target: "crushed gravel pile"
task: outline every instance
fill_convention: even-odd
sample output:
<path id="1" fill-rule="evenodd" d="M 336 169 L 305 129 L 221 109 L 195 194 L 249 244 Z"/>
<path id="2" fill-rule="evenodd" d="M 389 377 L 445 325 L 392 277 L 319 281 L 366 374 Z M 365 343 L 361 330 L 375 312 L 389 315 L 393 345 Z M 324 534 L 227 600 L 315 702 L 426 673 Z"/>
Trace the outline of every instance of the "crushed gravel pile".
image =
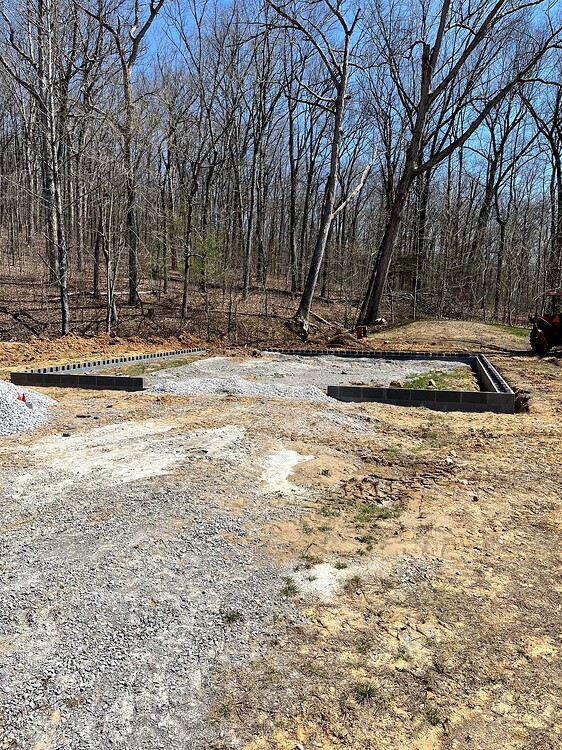
<path id="1" fill-rule="evenodd" d="M 184 395 L 219 395 L 258 396 L 299 399 L 316 402 L 334 401 L 317 387 L 295 386 L 249 381 L 240 377 L 232 376 L 219 378 L 202 378 L 192 377 L 173 379 L 167 379 L 148 388 L 148 392 Z"/>
<path id="2" fill-rule="evenodd" d="M 50 397 L 29 389 L 13 385 L 5 381 L 0 380 L 0 437 L 6 436 L 33 429 L 48 421 L 48 415 L 49 407 L 55 403 Z M 18 394 L 25 396 L 26 401 L 18 400 Z"/>
<path id="3" fill-rule="evenodd" d="M 360 358 L 348 359 L 330 355 L 314 357 L 302 357 L 291 355 L 265 354 L 260 358 L 242 360 L 230 357 L 216 357 L 204 358 L 179 367 L 160 370 L 146 376 L 147 392 L 186 395 L 238 395 L 301 399 L 320 402 L 334 402 L 326 396 L 325 389 L 330 385 L 388 386 L 394 381 L 403 381 L 410 377 L 439 370 L 450 371 L 462 366 L 457 362 L 406 360 L 391 360 Z"/>

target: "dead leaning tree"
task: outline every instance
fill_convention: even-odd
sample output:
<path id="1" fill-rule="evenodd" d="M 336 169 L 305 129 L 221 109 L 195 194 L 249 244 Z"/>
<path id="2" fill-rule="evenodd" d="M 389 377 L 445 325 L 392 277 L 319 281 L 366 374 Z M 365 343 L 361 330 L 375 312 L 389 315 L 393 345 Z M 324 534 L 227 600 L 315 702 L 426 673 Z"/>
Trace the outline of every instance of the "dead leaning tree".
<path id="1" fill-rule="evenodd" d="M 345 17 L 344 3 L 339 0 L 333 3 L 326 0 L 321 4 L 325 11 L 324 18 L 315 20 L 312 12 L 318 9 L 319 3 L 303 2 L 296 5 L 292 4 L 279 5 L 271 0 L 267 1 L 285 23 L 286 28 L 298 31 L 305 41 L 311 44 L 321 60 L 329 85 L 320 94 L 302 81 L 303 87 L 317 104 L 332 115 L 329 169 L 324 190 L 321 214 L 310 264 L 299 305 L 294 317 L 301 338 L 307 340 L 311 306 L 327 244 L 333 219 L 360 190 L 367 178 L 372 163 L 364 170 L 359 186 L 336 207 L 336 192 L 343 127 L 347 100 L 350 96 L 348 88 L 353 40 L 360 16 L 360 11 L 356 10 L 350 21 Z M 342 46 L 338 49 L 330 39 L 330 27 L 335 25 L 342 37 Z M 331 87 L 334 95 L 328 96 Z"/>
<path id="2" fill-rule="evenodd" d="M 385 18 L 379 8 L 373 28 L 381 57 L 385 57 L 398 99 L 407 111 L 410 124 L 410 133 L 399 179 L 382 238 L 357 321 L 358 325 L 372 325 L 377 318 L 404 208 L 414 180 L 439 164 L 469 140 L 476 132 L 494 108 L 518 85 L 530 77 L 538 64 L 548 51 L 560 45 L 561 28 L 547 17 L 547 3 L 499 0 L 491 6 L 484 2 L 475 10 L 467 3 L 451 8 L 451 0 L 444 0 L 435 25 L 426 10 L 419 25 L 419 33 L 426 29 L 423 38 L 413 39 L 400 60 L 391 43 L 392 12 Z M 421 48 L 416 92 L 408 84 L 412 70 L 412 57 Z M 545 29 L 533 28 L 540 9 L 545 17 Z M 514 54 L 508 70 L 505 64 L 505 52 L 511 46 Z M 424 158 L 425 147 L 433 141 L 438 146 Z M 531 30 L 524 42 L 520 38 L 522 26 L 524 34 Z M 443 137 L 435 139 L 435 130 L 443 130 Z M 467 124 L 458 125 L 462 113 Z M 400 5 L 394 9 L 398 14 L 405 11 Z M 476 109 L 478 100 L 485 102 L 481 108 Z M 427 41 L 433 31 L 433 42 Z"/>

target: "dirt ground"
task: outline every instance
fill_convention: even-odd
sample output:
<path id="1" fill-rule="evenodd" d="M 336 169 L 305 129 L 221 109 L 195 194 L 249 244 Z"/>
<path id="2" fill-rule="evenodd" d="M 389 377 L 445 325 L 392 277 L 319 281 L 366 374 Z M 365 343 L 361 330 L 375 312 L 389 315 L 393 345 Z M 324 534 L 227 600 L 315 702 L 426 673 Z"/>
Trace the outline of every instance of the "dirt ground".
<path id="1" fill-rule="evenodd" d="M 386 350 L 437 350 L 471 352 L 483 351 L 516 352 L 529 353 L 529 336 L 526 330 L 518 327 L 512 328 L 501 325 L 489 325 L 477 322 L 449 321 L 421 321 L 411 324 L 389 329 L 384 328 L 368 337 L 368 344 L 374 348 Z"/>
<path id="2" fill-rule="evenodd" d="M 529 356 L 525 340 L 500 328 L 473 323 L 420 323 L 375 335 L 368 345 L 388 349 L 486 350 L 512 387 L 524 393 L 530 410 L 516 415 L 444 413 L 375 404 L 330 404 L 242 397 L 185 397 L 47 390 L 59 403 L 50 426 L 0 442 L 3 588 L 15 607 L 0 628 L 0 673 L 16 680 L 7 688 L 32 704 L 17 713 L 13 699 L 0 704 L 1 750 L 108 747 L 139 748 L 170 747 L 259 750 L 496 750 L 553 750 L 562 746 L 562 589 L 561 546 L 562 358 Z M 78 559 L 81 539 L 86 539 L 79 568 L 87 582 L 86 617 L 95 618 L 98 607 L 122 638 L 130 620 L 116 605 L 126 590 L 127 607 L 138 617 L 143 606 L 167 611 L 177 586 L 194 589 L 141 647 L 129 633 L 125 661 L 110 662 L 102 676 L 84 671 L 69 693 L 55 683 L 25 683 L 22 672 L 44 669 L 59 644 L 62 654 L 73 646 L 78 656 L 64 665 L 67 682 L 97 655 L 85 620 L 75 619 L 79 638 L 68 636 L 84 579 L 67 580 L 61 570 Z M 200 586 L 194 579 L 206 567 L 192 560 L 181 567 L 172 561 L 188 540 L 211 571 Z M 190 652 L 189 638 L 202 645 L 195 660 L 176 672 L 177 653 Z M 171 627 L 189 610 L 197 613 L 190 631 Z M 190 530 L 212 522 L 213 532 L 193 541 Z M 183 686 L 196 665 L 199 677 L 188 697 Z M 146 675 L 140 689 L 131 677 L 139 673 Z M 111 641 L 112 629 L 95 637 Z M 150 671 L 163 653 L 153 681 Z M 216 645 L 206 648 L 209 629 Z"/>
<path id="3" fill-rule="evenodd" d="M 189 335 L 206 340 L 212 339 L 234 345 L 271 345 L 283 346 L 288 337 L 299 343 L 295 332 L 287 322 L 296 312 L 299 294 L 283 291 L 287 284 L 287 278 L 270 279 L 271 286 L 265 289 L 261 286 L 252 288 L 246 296 L 232 285 L 207 284 L 207 291 L 202 291 L 196 279 L 189 287 L 187 316 L 182 318 L 183 277 L 179 273 L 170 275 L 168 291 L 164 292 L 161 282 L 141 281 L 138 292 L 142 304 L 133 307 L 126 304 L 127 294 L 123 291 L 117 293 L 118 321 L 111 328 L 119 337 L 166 338 Z M 36 265 L 30 265 L 19 273 L 13 268 L 0 268 L 0 339 L 7 341 L 27 341 L 31 339 L 53 339 L 61 334 L 60 302 L 56 290 L 45 282 L 38 284 Z M 91 269 L 81 274 L 73 273 L 69 276 L 70 330 L 77 337 L 96 337 L 106 331 L 106 297 L 103 291 L 100 299 L 94 299 L 89 290 L 91 286 Z M 317 298 L 314 305 L 315 313 L 335 326 L 352 327 L 357 311 L 347 302 Z M 128 279 L 122 276 L 117 282 L 117 289 L 127 290 Z M 312 332 L 317 321 L 313 314 Z"/>

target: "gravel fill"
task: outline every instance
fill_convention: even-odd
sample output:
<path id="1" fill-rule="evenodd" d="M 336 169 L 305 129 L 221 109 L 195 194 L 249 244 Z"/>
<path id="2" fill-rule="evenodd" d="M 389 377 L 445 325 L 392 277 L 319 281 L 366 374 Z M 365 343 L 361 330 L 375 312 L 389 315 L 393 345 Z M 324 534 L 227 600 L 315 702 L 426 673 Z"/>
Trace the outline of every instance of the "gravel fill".
<path id="1" fill-rule="evenodd" d="M 309 401 L 333 401 L 324 392 L 328 385 L 347 385 L 388 386 L 394 381 L 403 381 L 409 377 L 436 371 L 450 371 L 462 366 L 458 362 L 411 360 L 376 360 L 365 358 L 347 359 L 335 356 L 301 357 L 294 355 L 280 355 L 266 354 L 261 358 L 241 359 L 222 357 L 213 357 L 199 360 L 180 367 L 161 370 L 146 376 L 147 392 L 189 395 L 240 395 L 302 399 Z"/>
<path id="2" fill-rule="evenodd" d="M 276 565 L 254 542 L 254 527 L 269 523 L 281 510 L 271 510 L 261 475 L 265 465 L 261 450 L 234 427 L 182 433 L 147 422 L 110 425 L 66 439 L 48 435 L 16 454 L 22 469 L 14 479 L 11 453 L 0 464 L 0 499 L 9 532 L 0 536 L 0 747 L 90 750 L 94 748 L 210 750 L 220 731 L 206 721 L 210 704 L 219 698 L 221 670 L 267 656 L 276 621 L 301 623 L 301 617 L 280 591 L 289 569 Z M 153 476 L 135 482 L 123 469 L 123 463 L 143 462 L 153 467 Z M 174 456 L 175 463 L 163 479 L 156 464 L 161 456 Z M 232 498 L 243 498 L 248 505 L 234 515 L 228 504 Z M 58 460 L 64 449 L 66 465 Z"/>
<path id="3" fill-rule="evenodd" d="M 217 395 L 256 396 L 301 399 L 317 402 L 333 402 L 323 391 L 316 387 L 281 385 L 274 383 L 263 383 L 245 380 L 241 377 L 234 376 L 218 378 L 200 378 L 187 376 L 183 379 L 180 375 L 179 379 L 165 378 L 162 382 L 151 385 L 147 390 L 148 392 L 184 395 Z"/>
<path id="4" fill-rule="evenodd" d="M 48 413 L 49 407 L 55 403 L 50 397 L 32 390 L 13 385 L 0 379 L 0 437 L 18 433 L 33 429 L 48 421 L 49 417 Z M 25 403 L 17 398 L 18 394 L 25 394 L 26 401 Z"/>

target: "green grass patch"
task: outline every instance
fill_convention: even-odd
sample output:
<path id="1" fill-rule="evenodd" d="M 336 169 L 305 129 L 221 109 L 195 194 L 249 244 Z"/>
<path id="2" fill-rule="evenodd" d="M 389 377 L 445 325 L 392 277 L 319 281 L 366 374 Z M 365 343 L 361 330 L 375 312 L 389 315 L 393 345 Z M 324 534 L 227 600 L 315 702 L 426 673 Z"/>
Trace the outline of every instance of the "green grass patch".
<path id="1" fill-rule="evenodd" d="M 375 536 L 370 533 L 366 533 L 356 538 L 362 544 L 366 545 L 367 551 L 371 551 L 373 544 L 376 540 Z M 359 554 L 365 553 L 361 550 L 358 550 Z"/>
<path id="2" fill-rule="evenodd" d="M 427 710 L 426 715 L 429 722 L 433 726 L 437 726 L 441 724 L 443 720 L 438 710 L 434 707 L 429 707 Z"/>
<path id="3" fill-rule="evenodd" d="M 314 566 L 323 564 L 324 560 L 320 557 L 314 555 L 308 554 L 303 554 L 301 557 L 302 563 L 298 564 L 295 569 L 296 570 L 302 569 L 309 570 L 313 568 Z"/>
<path id="4" fill-rule="evenodd" d="M 289 576 L 282 578 L 284 582 L 280 592 L 283 597 L 289 598 L 295 596 L 298 592 L 298 588 L 293 578 Z"/>
<path id="5" fill-rule="evenodd" d="M 226 610 L 222 612 L 222 617 L 223 621 L 227 624 L 233 624 L 244 620 L 242 613 L 237 610 Z"/>
<path id="6" fill-rule="evenodd" d="M 382 448 L 381 452 L 382 458 L 387 462 L 393 463 L 408 462 L 409 458 L 409 454 L 399 448 L 386 446 Z"/>
<path id="7" fill-rule="evenodd" d="M 371 634 L 365 634 L 360 637 L 355 646 L 356 652 L 361 655 L 366 655 L 370 653 L 374 650 L 375 646 L 375 642 Z"/>
<path id="8" fill-rule="evenodd" d="M 360 505 L 357 510 L 355 518 L 356 522 L 362 524 L 370 523 L 377 520 L 394 518 L 398 518 L 401 513 L 401 508 L 392 508 L 375 503 L 366 503 Z"/>
<path id="9" fill-rule="evenodd" d="M 376 686 L 372 682 L 366 681 L 358 682 L 353 686 L 353 695 L 357 703 L 364 704 L 371 703 L 375 698 L 377 694 Z"/>
<path id="10" fill-rule="evenodd" d="M 462 366 L 448 371 L 444 371 L 436 370 L 406 378 L 403 382 L 392 384 L 393 387 L 416 389 L 479 391 L 475 376 L 471 368 L 466 366 Z"/>
<path id="11" fill-rule="evenodd" d="M 523 339 L 528 339 L 530 332 L 529 328 L 518 326 L 512 326 L 501 324 L 488 324 L 493 328 L 497 330 L 517 337 Z"/>
<path id="12" fill-rule="evenodd" d="M 339 517 L 342 511 L 337 508 L 332 508 L 327 506 L 323 506 L 319 511 L 319 514 L 323 516 L 328 518 L 333 517 Z"/>

